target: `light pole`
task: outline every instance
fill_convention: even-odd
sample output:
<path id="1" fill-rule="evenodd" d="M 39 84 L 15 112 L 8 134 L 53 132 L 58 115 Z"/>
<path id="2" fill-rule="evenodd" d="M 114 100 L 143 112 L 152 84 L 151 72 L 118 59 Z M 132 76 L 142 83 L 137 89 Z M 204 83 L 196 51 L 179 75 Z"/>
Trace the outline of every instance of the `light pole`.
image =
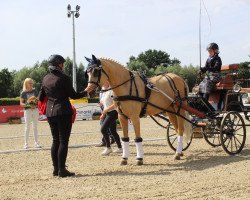
<path id="1" fill-rule="evenodd" d="M 78 5 L 77 4 L 76 9 L 75 11 L 71 10 L 71 6 L 69 3 L 67 7 L 68 12 L 67 14 L 68 18 L 70 18 L 72 14 L 72 18 L 73 32 L 73 71 L 72 69 L 73 77 L 73 86 L 75 90 L 77 90 L 76 77 L 76 64 L 75 47 L 75 29 L 74 20 L 75 16 L 77 18 L 81 15 L 79 14 L 80 6 Z"/>

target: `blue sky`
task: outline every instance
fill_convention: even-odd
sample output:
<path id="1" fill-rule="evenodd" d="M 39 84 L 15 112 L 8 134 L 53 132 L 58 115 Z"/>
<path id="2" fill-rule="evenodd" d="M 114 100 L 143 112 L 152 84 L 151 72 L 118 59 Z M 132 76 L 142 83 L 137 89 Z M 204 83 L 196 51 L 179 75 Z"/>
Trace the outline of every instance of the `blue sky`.
<path id="1" fill-rule="evenodd" d="M 198 32 L 199 18 L 199 0 L 73 0 L 69 1 L 63 0 L 12 0 L 8 1 L 0 0 L 0 15 L 1 19 L 0 24 L 0 69 L 7 67 L 11 70 L 15 69 L 17 70 L 25 66 L 31 66 L 37 62 L 48 58 L 49 55 L 57 53 L 72 58 L 72 19 L 67 18 L 66 13 L 66 8 L 69 2 L 73 7 L 77 4 L 81 6 L 80 13 L 80 17 L 76 21 L 76 61 L 85 63 L 84 56 L 90 56 L 94 54 L 98 57 L 108 57 L 117 60 L 125 65 L 131 55 L 136 56 L 143 51 L 150 49 L 163 50 L 170 54 L 171 58 L 177 57 L 183 65 L 199 64 Z M 224 64 L 229 63 L 236 63 L 249 60 L 250 50 L 250 0 L 204 0 L 210 17 L 212 26 L 210 31 L 209 21 L 204 8 L 202 8 L 202 63 L 205 63 L 207 53 L 205 49 L 208 43 L 213 42 L 217 42 L 220 47 L 220 55 Z"/>

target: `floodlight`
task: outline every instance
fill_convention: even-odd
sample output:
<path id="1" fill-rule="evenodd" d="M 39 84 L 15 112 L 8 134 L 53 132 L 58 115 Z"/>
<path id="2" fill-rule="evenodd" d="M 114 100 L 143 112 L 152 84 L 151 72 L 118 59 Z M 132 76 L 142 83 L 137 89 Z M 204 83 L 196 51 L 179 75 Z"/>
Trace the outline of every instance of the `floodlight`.
<path id="1" fill-rule="evenodd" d="M 80 9 L 80 6 L 78 4 L 76 7 L 76 8 L 77 13 Z"/>
<path id="2" fill-rule="evenodd" d="M 69 3 L 67 7 L 68 11 L 71 11 L 71 5 Z"/>
<path id="3" fill-rule="evenodd" d="M 77 12 L 75 14 L 76 19 L 77 18 L 81 15 Z"/>
<path id="4" fill-rule="evenodd" d="M 67 14 L 68 18 L 72 17 L 71 16 L 71 13 L 69 11 Z"/>

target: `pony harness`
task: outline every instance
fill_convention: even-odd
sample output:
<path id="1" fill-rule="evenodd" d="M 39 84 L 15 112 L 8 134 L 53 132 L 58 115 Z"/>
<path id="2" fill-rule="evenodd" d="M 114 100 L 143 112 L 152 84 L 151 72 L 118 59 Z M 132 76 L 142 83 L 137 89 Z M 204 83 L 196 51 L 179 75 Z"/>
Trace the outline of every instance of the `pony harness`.
<path id="1" fill-rule="evenodd" d="M 129 95 L 118 96 L 114 96 L 113 99 L 118 102 L 118 105 L 119 113 L 123 115 L 127 118 L 127 116 L 122 113 L 122 111 L 119 106 L 119 101 L 123 101 L 132 100 L 144 103 L 143 107 L 142 108 L 140 113 L 140 117 L 146 116 L 145 115 L 148 103 L 148 101 L 150 97 L 151 93 L 151 89 L 148 89 L 150 88 L 146 86 L 150 84 L 151 84 L 145 76 L 144 74 L 139 73 L 138 72 L 139 76 L 144 83 L 145 85 L 145 98 L 139 97 L 139 95 L 138 88 L 136 83 L 134 74 L 130 71 L 129 72 L 130 78 L 130 82 Z M 136 96 L 133 96 L 132 93 L 132 86 L 134 85 L 136 92 Z"/>

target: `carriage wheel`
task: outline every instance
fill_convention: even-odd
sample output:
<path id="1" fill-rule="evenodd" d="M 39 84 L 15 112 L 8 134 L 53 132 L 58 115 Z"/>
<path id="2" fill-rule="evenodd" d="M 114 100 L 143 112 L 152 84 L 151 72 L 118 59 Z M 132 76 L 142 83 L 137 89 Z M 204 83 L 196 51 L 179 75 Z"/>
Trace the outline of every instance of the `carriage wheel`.
<path id="1" fill-rule="evenodd" d="M 221 146 L 220 138 L 220 134 L 205 134 L 203 135 L 206 142 L 213 147 L 216 147 Z"/>
<path id="2" fill-rule="evenodd" d="M 232 155 L 237 154 L 241 152 L 245 144 L 246 138 L 246 130 L 245 123 L 242 117 L 238 112 L 232 111 L 228 113 L 227 113 L 225 117 L 223 119 L 221 124 L 220 133 L 220 138 L 222 142 L 222 146 L 225 151 L 229 154 Z"/>
<path id="3" fill-rule="evenodd" d="M 203 134 L 204 138 L 207 143 L 213 147 L 216 147 L 221 146 L 220 133 L 220 128 L 219 130 L 220 122 L 222 120 L 217 119 L 217 120 L 212 121 L 209 123 L 208 124 L 205 128 Z"/>
<path id="4" fill-rule="evenodd" d="M 177 141 L 177 135 L 175 129 L 171 123 L 169 123 L 167 127 L 167 141 L 169 145 L 172 150 L 176 151 Z M 184 151 L 189 148 L 190 145 L 192 141 L 192 139 L 193 135 L 188 143 L 185 143 L 183 140 L 183 151 Z"/>

